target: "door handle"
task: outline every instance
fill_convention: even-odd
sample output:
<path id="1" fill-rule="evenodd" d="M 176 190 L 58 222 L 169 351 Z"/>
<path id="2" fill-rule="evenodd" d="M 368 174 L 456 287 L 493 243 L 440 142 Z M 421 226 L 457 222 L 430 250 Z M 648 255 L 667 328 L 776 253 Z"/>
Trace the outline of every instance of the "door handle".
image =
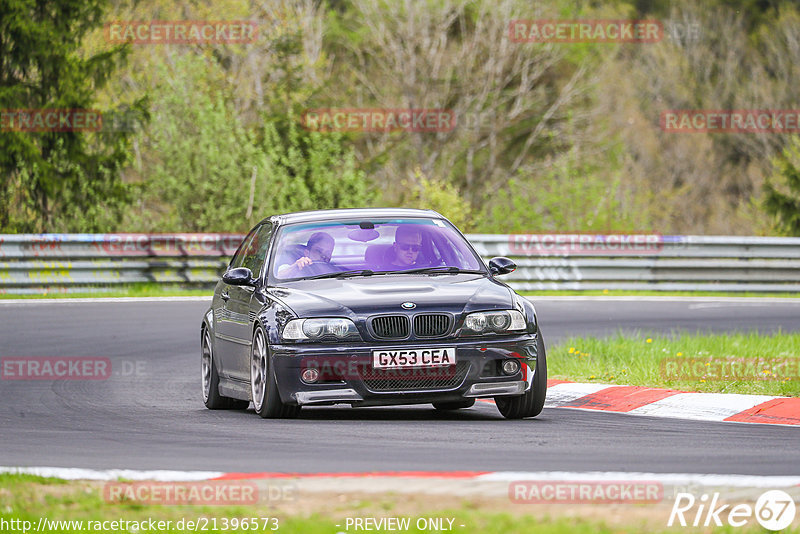
<path id="1" fill-rule="evenodd" d="M 221 293 L 220 296 L 222 299 L 223 300 L 227 302 L 230 298 L 230 296 L 226 290 Z"/>

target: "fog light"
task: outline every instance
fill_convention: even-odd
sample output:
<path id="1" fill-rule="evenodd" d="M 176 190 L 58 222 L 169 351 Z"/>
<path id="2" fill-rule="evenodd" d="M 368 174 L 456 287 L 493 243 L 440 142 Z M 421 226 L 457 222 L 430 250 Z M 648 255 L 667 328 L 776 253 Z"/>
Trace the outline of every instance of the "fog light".
<path id="1" fill-rule="evenodd" d="M 507 375 L 513 375 L 519 372 L 520 368 L 519 360 L 505 360 L 502 365 L 503 372 Z"/>
<path id="2" fill-rule="evenodd" d="M 306 383 L 317 383 L 320 374 L 318 369 L 312 368 L 308 368 L 303 371 L 301 375 L 301 380 Z"/>

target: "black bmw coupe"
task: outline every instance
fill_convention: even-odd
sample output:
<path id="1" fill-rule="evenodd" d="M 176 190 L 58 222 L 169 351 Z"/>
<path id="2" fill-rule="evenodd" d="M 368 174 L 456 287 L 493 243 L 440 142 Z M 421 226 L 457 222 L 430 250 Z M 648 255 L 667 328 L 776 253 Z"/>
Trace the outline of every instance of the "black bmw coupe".
<path id="1" fill-rule="evenodd" d="M 492 398 L 504 418 L 536 417 L 542 410 L 546 393 L 546 355 L 533 304 L 496 279 L 517 267 L 509 258 L 495 257 L 486 264 L 460 232 L 446 219 L 434 211 L 383 208 L 315 211 L 272 216 L 258 224 L 243 241 L 215 289 L 211 306 L 203 318 L 201 329 L 203 399 L 209 409 L 246 409 L 252 400 L 256 413 L 265 418 L 296 417 L 303 406 L 343 403 L 360 406 L 432 403 L 437 410 L 452 410 L 471 407 L 477 398 Z"/>

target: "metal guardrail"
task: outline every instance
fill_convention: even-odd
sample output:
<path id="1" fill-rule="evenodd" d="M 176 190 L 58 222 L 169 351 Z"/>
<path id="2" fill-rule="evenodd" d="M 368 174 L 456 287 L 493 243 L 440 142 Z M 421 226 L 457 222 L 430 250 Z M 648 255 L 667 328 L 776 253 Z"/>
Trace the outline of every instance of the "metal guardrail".
<path id="1" fill-rule="evenodd" d="M 112 291 L 120 285 L 146 282 L 169 284 L 192 287 L 212 287 L 245 236 L 237 234 L 15 234 L 0 236 L 0 293 L 85 292 Z"/>
<path id="2" fill-rule="evenodd" d="M 517 261 L 518 269 L 502 279 L 518 290 L 623 290 L 800 292 L 800 238 L 761 237 L 561 234 L 499 235 L 467 235 L 482 257 L 507 256 Z M 34 293 L 114 290 L 115 286 L 145 282 L 207 288 L 214 284 L 244 236 L 237 234 L 0 234 L 0 293 Z"/>

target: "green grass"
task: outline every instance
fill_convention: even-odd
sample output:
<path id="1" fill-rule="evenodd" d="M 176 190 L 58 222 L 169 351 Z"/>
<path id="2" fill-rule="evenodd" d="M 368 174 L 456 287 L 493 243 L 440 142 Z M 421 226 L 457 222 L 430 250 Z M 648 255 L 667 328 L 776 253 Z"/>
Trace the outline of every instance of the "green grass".
<path id="1" fill-rule="evenodd" d="M 759 297 L 788 298 L 800 298 L 800 293 L 780 292 L 734 292 L 712 291 L 647 291 L 603 290 L 584 290 L 580 291 L 572 290 L 543 290 L 541 291 L 519 291 L 520 295 L 531 296 L 644 296 L 656 296 L 673 297 L 677 296 L 698 297 Z"/>
<path id="2" fill-rule="evenodd" d="M 67 484 L 67 481 L 56 478 L 43 477 L 26 474 L 20 474 L 0 473 L 0 488 L 10 487 L 14 487 L 26 482 L 35 483 L 41 485 L 60 485 Z"/>
<path id="3" fill-rule="evenodd" d="M 83 521 L 83 532 L 88 532 L 86 521 L 145 521 L 149 519 L 171 521 L 172 528 L 161 530 L 138 529 L 129 531 L 143 534 L 150 532 L 181 532 L 174 527 L 182 519 L 195 521 L 206 517 L 208 529 L 201 532 L 243 532 L 246 530 L 222 529 L 223 519 L 278 517 L 279 533 L 330 534 L 346 531 L 343 517 L 376 517 L 375 510 L 363 512 L 345 505 L 337 509 L 335 516 L 315 512 L 277 511 L 267 505 L 241 506 L 169 506 L 106 502 L 101 495 L 102 484 L 85 482 L 65 482 L 54 486 L 50 479 L 21 475 L 3 475 L 0 479 L 0 520 L 15 520 L 30 521 L 34 532 L 40 518 L 59 521 Z M 428 509 L 417 514 L 398 513 L 396 517 L 411 517 L 412 528 L 404 532 L 432 532 L 417 530 L 414 526 L 417 517 L 449 517 L 455 519 L 453 533 L 507 534 L 536 532 L 560 534 L 576 533 L 649 532 L 654 530 L 632 520 L 630 525 L 607 526 L 605 522 L 577 517 L 544 517 L 473 509 L 469 501 L 463 501 L 461 508 L 432 511 Z M 74 525 L 48 529 L 47 532 L 82 532 Z M 274 531 L 269 528 L 264 529 L 259 521 L 259 528 L 246 531 L 265 533 Z M 129 532 L 121 529 L 103 529 L 102 532 Z M 387 494 L 375 494 L 375 500 L 385 498 Z M 218 529 L 213 529 L 213 517 L 217 520 Z M 403 496 L 394 496 L 400 503 Z M 565 514 L 571 507 L 562 507 Z M 4 529 L 9 532 L 22 530 Z M 656 521 L 660 524 L 660 513 Z"/>
<path id="4" fill-rule="evenodd" d="M 715 335 L 617 335 L 611 338 L 577 337 L 561 342 L 548 350 L 548 378 L 578 381 L 659 387 L 690 391 L 795 396 L 800 396 L 800 334 L 777 333 L 773 335 L 764 335 L 753 332 Z M 766 362 L 737 375 L 726 372 L 732 367 L 711 367 L 727 361 L 766 358 L 786 359 L 791 367 L 770 369 Z M 694 367 L 686 367 L 690 359 L 695 360 Z M 708 372 L 701 370 L 704 365 Z"/>
<path id="5" fill-rule="evenodd" d="M 39 294 L 22 294 L 0 293 L 0 299 L 28 299 L 73 298 L 99 298 L 122 297 L 153 297 L 176 296 L 212 296 L 213 288 L 202 289 L 190 288 L 178 285 L 170 285 L 154 283 L 135 284 L 114 286 L 98 286 L 82 288 L 80 292 L 64 293 L 55 288 L 50 292 Z"/>

